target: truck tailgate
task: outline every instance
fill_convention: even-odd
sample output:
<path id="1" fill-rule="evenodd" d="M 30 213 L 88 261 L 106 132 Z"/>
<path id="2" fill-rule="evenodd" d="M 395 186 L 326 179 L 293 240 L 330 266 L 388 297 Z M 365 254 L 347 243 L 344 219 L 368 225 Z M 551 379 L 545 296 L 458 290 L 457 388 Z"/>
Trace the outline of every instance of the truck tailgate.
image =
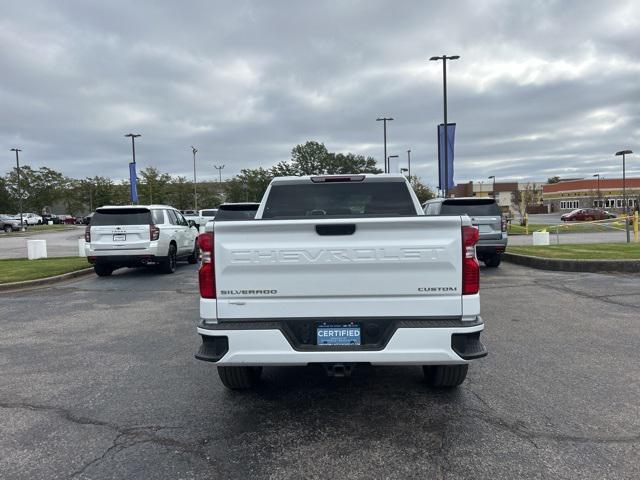
<path id="1" fill-rule="evenodd" d="M 461 277 L 461 217 L 438 217 L 416 216 L 377 218 L 278 220 L 264 220 L 217 223 L 215 229 L 214 249 L 218 318 L 254 318 L 399 317 L 458 316 L 462 314 Z"/>

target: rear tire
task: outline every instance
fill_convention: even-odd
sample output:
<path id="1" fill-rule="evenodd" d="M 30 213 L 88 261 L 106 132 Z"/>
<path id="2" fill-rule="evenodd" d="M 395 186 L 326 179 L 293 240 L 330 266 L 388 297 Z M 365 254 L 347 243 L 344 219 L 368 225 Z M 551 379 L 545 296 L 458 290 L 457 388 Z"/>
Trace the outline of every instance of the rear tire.
<path id="1" fill-rule="evenodd" d="M 484 261 L 484 262 L 486 266 L 491 268 L 495 268 L 499 266 L 501 262 L 501 256 L 500 254 L 496 254 L 489 257 L 487 257 Z"/>
<path id="2" fill-rule="evenodd" d="M 230 367 L 218 366 L 217 369 L 221 381 L 225 387 L 234 390 L 238 390 L 249 389 L 255 386 L 259 381 L 263 367 Z"/>
<path id="3" fill-rule="evenodd" d="M 114 268 L 108 265 L 97 264 L 95 265 L 94 266 L 94 270 L 97 275 L 101 277 L 110 276 L 113 272 Z"/>
<path id="4" fill-rule="evenodd" d="M 192 252 L 187 259 L 188 263 L 191 264 L 195 264 L 198 262 L 199 252 L 197 241 L 196 241 L 194 245 L 194 248 Z"/>
<path id="5" fill-rule="evenodd" d="M 176 269 L 177 257 L 177 250 L 175 245 L 171 244 L 168 252 L 166 260 L 163 261 L 160 266 L 160 271 L 166 274 L 170 274 L 174 273 Z"/>
<path id="6" fill-rule="evenodd" d="M 11 233 L 12 231 L 12 227 L 9 225 L 5 225 L 3 228 L 4 232 L 7 233 Z"/>
<path id="7" fill-rule="evenodd" d="M 429 386 L 443 388 L 453 388 L 462 384 L 466 378 L 468 368 L 468 364 L 462 365 L 433 365 L 423 366 L 423 370 L 426 382 Z"/>

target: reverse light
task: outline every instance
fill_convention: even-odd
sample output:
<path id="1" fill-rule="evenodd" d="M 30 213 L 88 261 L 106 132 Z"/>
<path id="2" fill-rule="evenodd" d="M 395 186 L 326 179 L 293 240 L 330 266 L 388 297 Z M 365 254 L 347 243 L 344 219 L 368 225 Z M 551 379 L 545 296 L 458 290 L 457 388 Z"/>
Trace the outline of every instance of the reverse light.
<path id="1" fill-rule="evenodd" d="M 91 241 L 91 237 L 90 228 L 91 228 L 88 224 L 85 229 L 84 238 L 85 238 L 85 242 L 90 243 Z"/>
<path id="2" fill-rule="evenodd" d="M 479 231 L 477 227 L 473 226 L 462 226 L 462 291 L 463 295 L 474 294 L 478 293 L 479 289 L 479 265 L 476 256 L 475 246 L 479 239 Z"/>
<path id="3" fill-rule="evenodd" d="M 150 228 L 150 240 L 152 241 L 156 241 L 158 240 L 160 235 L 160 231 L 159 227 L 151 223 Z"/>
<path id="4" fill-rule="evenodd" d="M 198 245 L 201 251 L 201 264 L 199 270 L 198 270 L 200 294 L 202 298 L 216 298 L 216 294 L 215 273 L 213 260 L 214 246 L 214 235 L 211 231 L 198 235 Z"/>
<path id="5" fill-rule="evenodd" d="M 507 230 L 507 220 L 505 217 L 501 217 L 501 230 L 502 232 L 506 232 Z"/>

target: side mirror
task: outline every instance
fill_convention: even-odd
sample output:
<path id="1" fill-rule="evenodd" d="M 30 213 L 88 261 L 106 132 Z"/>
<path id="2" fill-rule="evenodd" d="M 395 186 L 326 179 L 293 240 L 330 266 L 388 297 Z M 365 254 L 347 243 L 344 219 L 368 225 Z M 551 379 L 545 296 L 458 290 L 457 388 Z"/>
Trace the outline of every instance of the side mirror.
<path id="1" fill-rule="evenodd" d="M 189 227 L 195 227 L 196 225 L 195 221 L 193 220 L 189 220 L 188 223 Z"/>

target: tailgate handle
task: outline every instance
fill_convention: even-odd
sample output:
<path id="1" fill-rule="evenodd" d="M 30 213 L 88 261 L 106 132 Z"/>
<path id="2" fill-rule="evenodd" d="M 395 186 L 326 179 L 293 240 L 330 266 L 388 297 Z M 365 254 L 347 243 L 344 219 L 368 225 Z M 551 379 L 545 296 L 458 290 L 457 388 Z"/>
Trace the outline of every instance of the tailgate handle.
<path id="1" fill-rule="evenodd" d="M 351 235 L 355 232 L 356 228 L 356 224 L 329 224 L 327 225 L 316 225 L 315 228 L 318 235 L 327 236 Z"/>

